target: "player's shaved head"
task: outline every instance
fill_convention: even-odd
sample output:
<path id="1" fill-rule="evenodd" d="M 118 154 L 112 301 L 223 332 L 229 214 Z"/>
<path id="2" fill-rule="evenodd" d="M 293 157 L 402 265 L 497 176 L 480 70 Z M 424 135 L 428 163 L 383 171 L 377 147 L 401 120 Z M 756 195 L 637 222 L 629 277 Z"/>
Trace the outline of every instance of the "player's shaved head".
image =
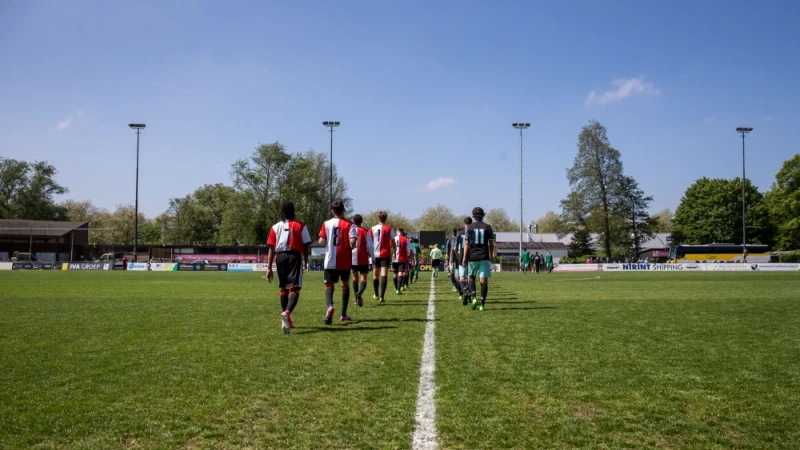
<path id="1" fill-rule="evenodd" d="M 357 214 L 352 217 L 354 224 L 360 227 L 363 222 L 363 217 L 359 214 Z"/>
<path id="2" fill-rule="evenodd" d="M 480 207 L 475 207 L 472 211 L 472 215 L 476 220 L 480 221 L 484 218 L 485 214 L 484 210 Z"/>
<path id="3" fill-rule="evenodd" d="M 387 212 L 383 211 L 378 211 L 376 215 L 380 223 L 385 224 L 388 217 L 388 216 Z"/>
<path id="4" fill-rule="evenodd" d="M 293 202 L 284 199 L 280 206 L 280 215 L 283 220 L 295 220 L 295 206 Z"/>
<path id="5" fill-rule="evenodd" d="M 473 221 L 471 217 L 465 217 L 463 221 L 464 224 L 467 225 L 471 224 Z"/>

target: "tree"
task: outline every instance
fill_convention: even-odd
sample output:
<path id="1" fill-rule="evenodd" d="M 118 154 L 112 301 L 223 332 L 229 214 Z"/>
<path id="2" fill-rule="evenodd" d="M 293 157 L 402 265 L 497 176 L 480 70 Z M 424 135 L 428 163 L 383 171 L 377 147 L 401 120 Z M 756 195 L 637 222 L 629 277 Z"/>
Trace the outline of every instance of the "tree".
<path id="1" fill-rule="evenodd" d="M 490 210 L 487 212 L 484 220 L 487 224 L 491 225 L 494 231 L 499 232 L 508 232 L 519 231 L 519 224 L 514 222 L 508 215 L 503 208 L 496 208 Z M 459 225 L 455 228 L 461 228 L 463 222 L 457 219 Z"/>
<path id="2" fill-rule="evenodd" d="M 64 209 L 66 220 L 74 222 L 89 222 L 90 227 L 93 227 L 102 213 L 107 211 L 105 209 L 95 206 L 90 200 L 78 201 L 69 199 L 60 203 L 60 206 Z"/>
<path id="3" fill-rule="evenodd" d="M 273 224 L 279 220 L 279 204 L 284 199 L 294 201 L 298 218 L 306 222 L 310 229 L 317 228 L 327 219 L 331 217 L 329 204 L 330 163 L 324 155 L 310 150 L 306 153 L 290 155 L 281 143 L 261 144 L 249 159 L 235 162 L 231 171 L 236 191 L 246 196 L 244 200 L 238 199 L 236 213 L 226 213 L 229 220 L 248 219 L 243 223 L 223 225 L 224 236 L 244 237 L 247 243 L 265 242 L 269 230 Z M 334 164 L 332 181 L 334 198 L 343 201 L 347 209 L 352 201 L 347 195 L 347 185 L 339 176 Z M 242 208 L 248 205 L 252 209 L 246 216 Z M 252 234 L 245 229 L 253 230 Z"/>
<path id="4" fill-rule="evenodd" d="M 606 134 L 606 128 L 596 121 L 592 121 L 583 128 L 579 136 L 578 151 L 572 167 L 568 170 L 567 177 L 573 192 L 578 192 L 583 196 L 590 210 L 594 211 L 598 219 L 597 230 L 601 237 L 606 256 L 612 254 L 612 211 L 611 206 L 613 199 L 615 181 L 622 179 L 623 171 L 620 152 L 611 146 Z"/>
<path id="5" fill-rule="evenodd" d="M 592 241 L 591 234 L 587 226 L 580 226 L 575 231 L 572 236 L 570 243 L 568 245 L 568 251 L 571 256 L 578 257 L 593 254 Z"/>
<path id="6" fill-rule="evenodd" d="M 782 249 L 800 249 L 800 154 L 797 154 L 783 163 L 782 167 L 776 175 L 776 179 L 767 195 L 767 202 L 770 214 L 776 229 L 776 245 Z"/>
<path id="7" fill-rule="evenodd" d="M 657 226 L 657 220 L 649 215 L 647 211 L 652 200 L 652 196 L 645 196 L 637 181 L 632 176 L 625 176 L 616 183 L 613 208 L 615 214 L 624 219 L 620 239 L 621 247 L 627 247 L 633 250 L 633 256 L 638 258 L 641 242 L 652 239 L 655 235 L 655 230 Z"/>
<path id="8" fill-rule="evenodd" d="M 315 232 L 321 228 L 323 222 L 331 218 L 329 193 L 330 163 L 327 157 L 323 154 L 309 150 L 305 153 L 293 155 L 285 171 L 279 198 L 291 200 L 295 203 L 295 208 L 298 219 L 302 220 L 309 228 Z M 350 207 L 353 200 L 347 196 L 347 185 L 343 179 L 339 177 L 335 164 L 334 166 L 333 198 L 344 202 L 348 214 L 351 214 Z"/>
<path id="9" fill-rule="evenodd" d="M 57 183 L 54 178 L 58 171 L 46 162 L 37 162 L 29 163 L 8 158 L 0 157 L 0 219 L 45 220 L 64 220 L 67 212 L 59 205 L 55 204 L 55 196 L 62 195 L 68 192 L 68 189 Z"/>
<path id="10" fill-rule="evenodd" d="M 403 228 L 406 232 L 417 231 L 415 222 L 400 213 L 394 213 L 389 210 L 384 210 L 388 214 L 387 223 L 388 225 L 395 229 Z M 378 223 L 377 215 L 378 211 L 371 211 L 366 214 L 362 214 L 364 221 L 363 226 L 370 228 Z"/>
<path id="11" fill-rule="evenodd" d="M 572 191 L 565 199 L 561 201 L 562 212 L 561 219 L 565 227 L 565 234 L 570 232 L 573 233 L 570 244 L 568 244 L 568 252 L 574 257 L 593 254 L 591 233 L 588 226 L 589 212 L 587 203 L 585 198 L 580 192 Z"/>
<path id="12" fill-rule="evenodd" d="M 672 233 L 672 223 L 674 214 L 668 209 L 665 209 L 662 211 L 651 216 L 656 220 L 656 227 L 655 231 L 658 233 Z"/>
<path id="13" fill-rule="evenodd" d="M 742 183 L 740 178 L 729 179 L 710 179 L 704 177 L 696 181 L 688 188 L 675 212 L 672 237 L 675 243 L 694 244 L 727 243 L 742 244 Z M 772 231 L 764 195 L 758 191 L 747 179 L 745 184 L 747 212 L 747 243 L 770 243 L 772 239 Z"/>
<path id="14" fill-rule="evenodd" d="M 532 225 L 538 224 L 538 233 L 553 233 L 562 236 L 568 234 L 568 226 L 559 215 L 552 211 L 547 211 L 545 215 L 534 221 Z"/>
<path id="15" fill-rule="evenodd" d="M 441 204 L 427 207 L 418 218 L 414 220 L 415 228 L 422 231 L 443 231 L 449 234 L 453 228 L 458 228 L 460 223 L 459 219 L 451 209 L 446 206 Z"/>

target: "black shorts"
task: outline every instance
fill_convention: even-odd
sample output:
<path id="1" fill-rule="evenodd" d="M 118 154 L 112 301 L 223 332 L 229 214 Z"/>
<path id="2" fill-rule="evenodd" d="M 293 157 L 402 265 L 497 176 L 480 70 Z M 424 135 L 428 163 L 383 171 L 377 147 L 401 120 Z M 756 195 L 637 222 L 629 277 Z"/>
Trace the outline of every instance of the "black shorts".
<path id="1" fill-rule="evenodd" d="M 432 261 L 432 265 L 433 267 L 438 269 L 440 266 L 441 261 L 438 259 L 433 259 Z"/>
<path id="2" fill-rule="evenodd" d="M 349 282 L 350 274 L 350 269 L 346 270 L 324 269 L 324 283 L 337 283 L 340 279 L 345 283 Z"/>
<path id="3" fill-rule="evenodd" d="M 352 270 L 353 274 L 359 273 L 360 274 L 365 274 L 369 273 L 369 266 L 368 264 L 366 265 L 357 265 L 352 267 Z"/>
<path id="4" fill-rule="evenodd" d="M 283 289 L 289 289 L 293 287 L 302 287 L 303 275 L 303 259 L 299 252 L 281 252 L 277 254 L 276 261 L 277 270 L 279 283 L 279 287 Z"/>
<path id="5" fill-rule="evenodd" d="M 386 268 L 390 267 L 391 263 L 391 262 L 390 258 L 374 258 L 373 261 L 373 268 Z"/>
<path id="6" fill-rule="evenodd" d="M 395 272 L 406 272 L 408 268 L 408 264 L 406 263 L 392 263 L 392 270 Z"/>

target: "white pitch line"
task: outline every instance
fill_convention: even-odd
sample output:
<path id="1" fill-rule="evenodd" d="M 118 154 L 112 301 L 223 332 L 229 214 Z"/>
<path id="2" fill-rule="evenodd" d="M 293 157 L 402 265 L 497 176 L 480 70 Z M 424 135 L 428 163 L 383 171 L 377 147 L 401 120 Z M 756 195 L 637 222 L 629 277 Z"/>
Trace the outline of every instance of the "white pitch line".
<path id="1" fill-rule="evenodd" d="M 595 277 L 587 278 L 576 278 L 558 279 L 552 280 L 550 281 L 557 282 L 578 281 L 595 280 L 601 279 L 600 275 Z"/>
<path id="2" fill-rule="evenodd" d="M 420 377 L 415 416 L 416 424 L 412 438 L 412 449 L 438 449 L 436 422 L 436 412 L 435 397 L 436 389 L 434 380 L 435 366 L 435 285 L 433 277 L 431 281 L 430 294 L 427 313 L 427 320 L 424 337 L 420 373 Z"/>

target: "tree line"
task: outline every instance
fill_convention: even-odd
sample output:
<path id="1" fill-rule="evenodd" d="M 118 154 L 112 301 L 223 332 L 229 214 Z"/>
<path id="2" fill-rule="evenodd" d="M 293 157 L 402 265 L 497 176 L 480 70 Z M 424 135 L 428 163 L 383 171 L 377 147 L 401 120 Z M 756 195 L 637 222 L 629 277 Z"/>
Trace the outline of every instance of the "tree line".
<path id="1" fill-rule="evenodd" d="M 643 242 L 660 232 L 671 232 L 674 243 L 703 244 L 722 242 L 741 244 L 741 179 L 699 179 L 689 186 L 674 213 L 668 209 L 655 214 L 648 213 L 653 197 L 643 192 L 635 178 L 624 171 L 621 151 L 611 146 L 605 126 L 593 120 L 580 131 L 574 163 L 566 172 L 571 192 L 562 200 L 560 213 L 550 211 L 530 224 L 540 233 L 571 234 L 570 253 L 577 256 L 593 254 L 594 235 L 602 255 L 617 256 L 637 254 Z M 139 213 L 139 243 L 144 245 L 177 244 L 232 245 L 253 245 L 265 242 L 269 229 L 278 219 L 278 205 L 284 197 L 295 201 L 297 214 L 312 229 L 318 229 L 329 216 L 330 164 L 325 154 L 312 151 L 290 154 L 281 143 L 258 145 L 249 158 L 236 161 L 231 167 L 231 184 L 205 184 L 186 196 L 170 199 L 167 210 L 152 218 Z M 28 162 L 0 157 L 0 219 L 65 220 L 90 223 L 90 242 L 106 244 L 132 244 L 134 239 L 134 206 L 121 203 L 112 211 L 96 206 L 89 200 L 55 201 L 69 191 L 55 180 L 57 170 L 46 162 Z M 785 162 L 770 190 L 764 194 L 745 179 L 747 207 L 747 242 L 770 244 L 782 249 L 800 249 L 800 157 L 800 153 Z M 389 210 L 391 224 L 409 231 L 448 231 L 463 226 L 463 219 L 468 213 L 458 214 L 444 204 L 427 207 L 415 220 Z M 512 220 L 503 208 L 488 210 L 485 220 L 497 231 L 519 231 L 519 223 Z M 334 198 L 344 200 L 349 210 L 351 204 L 346 183 L 333 166 Z M 366 227 L 375 224 L 376 210 L 363 213 Z"/>
<path id="2" fill-rule="evenodd" d="M 742 178 L 718 179 L 700 178 L 687 188 L 674 214 L 668 209 L 651 215 L 648 211 L 653 198 L 644 193 L 633 176 L 624 172 L 620 151 L 612 147 L 608 138 L 606 128 L 593 120 L 582 129 L 578 139 L 578 149 L 573 165 L 566 173 L 572 191 L 561 202 L 562 211 L 558 213 L 550 211 L 534 222 L 540 233 L 555 233 L 562 236 L 572 233 L 573 237 L 569 247 L 573 256 L 593 254 L 592 236 L 596 236 L 603 256 L 625 256 L 638 253 L 641 243 L 662 232 L 670 233 L 674 244 L 700 244 L 723 243 L 742 244 Z M 800 153 L 784 162 L 768 192 L 762 193 L 748 179 L 744 180 L 747 244 L 766 244 L 785 250 L 800 248 Z"/>

